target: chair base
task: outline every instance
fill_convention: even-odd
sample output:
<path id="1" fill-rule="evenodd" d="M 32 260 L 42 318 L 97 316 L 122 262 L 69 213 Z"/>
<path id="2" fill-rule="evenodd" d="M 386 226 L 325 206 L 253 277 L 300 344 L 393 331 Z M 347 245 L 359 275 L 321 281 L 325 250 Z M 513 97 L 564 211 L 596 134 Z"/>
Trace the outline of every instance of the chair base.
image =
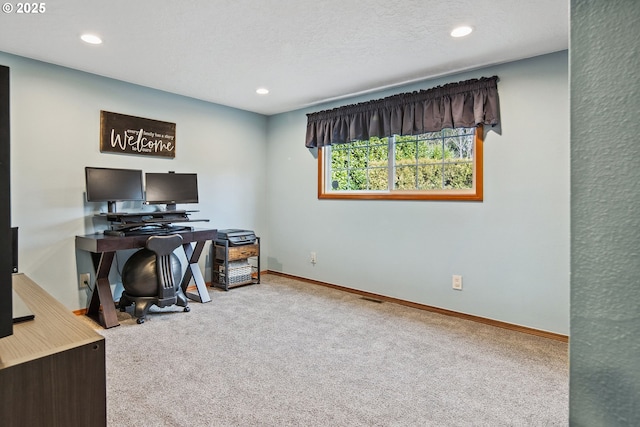
<path id="1" fill-rule="evenodd" d="M 187 299 L 181 288 L 177 289 L 175 298 L 172 298 L 161 300 L 156 296 L 145 297 L 143 296 L 133 296 L 123 292 L 118 303 L 118 307 L 122 313 L 127 310 L 125 309 L 132 304 L 135 304 L 133 316 L 135 317 L 138 324 L 144 323 L 149 309 L 153 305 L 160 307 L 165 307 L 173 305 L 176 305 L 184 307 L 184 312 L 189 312 L 190 310 Z"/>

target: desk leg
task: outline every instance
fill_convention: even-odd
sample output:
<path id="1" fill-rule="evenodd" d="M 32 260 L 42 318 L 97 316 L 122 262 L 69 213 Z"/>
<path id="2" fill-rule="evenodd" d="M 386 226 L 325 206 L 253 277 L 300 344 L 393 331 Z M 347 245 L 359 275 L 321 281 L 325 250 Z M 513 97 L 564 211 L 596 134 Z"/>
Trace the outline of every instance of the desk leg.
<path id="1" fill-rule="evenodd" d="M 105 328 L 111 328 L 119 325 L 110 285 L 108 278 L 115 252 L 106 252 L 101 254 L 96 269 L 96 280 L 89 302 L 87 309 L 87 315 L 98 321 Z M 102 307 L 102 313 L 100 313 L 100 307 Z"/>
<path id="2" fill-rule="evenodd" d="M 184 275 L 181 286 L 183 291 L 188 298 L 203 303 L 209 302 L 211 301 L 202 273 L 198 264 L 198 261 L 206 242 L 200 241 L 196 242 L 195 249 L 192 247 L 191 243 L 186 243 L 182 245 L 187 259 L 189 263 Z M 197 290 L 197 294 L 187 292 L 187 288 L 192 278 L 193 277 Z"/>

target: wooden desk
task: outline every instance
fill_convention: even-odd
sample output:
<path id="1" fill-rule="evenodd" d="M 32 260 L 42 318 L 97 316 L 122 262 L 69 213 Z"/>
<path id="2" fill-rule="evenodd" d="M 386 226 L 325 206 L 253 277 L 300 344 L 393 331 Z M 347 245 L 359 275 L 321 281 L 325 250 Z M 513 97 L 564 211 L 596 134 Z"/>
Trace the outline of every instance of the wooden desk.
<path id="1" fill-rule="evenodd" d="M 106 402 L 105 339 L 46 292 L 24 274 L 14 274 L 12 279 L 14 289 L 34 314 L 36 318 L 13 325 L 13 335 L 0 339 L 0 423 L 4 426 L 106 426 Z"/>
<path id="2" fill-rule="evenodd" d="M 120 237 L 101 234 L 76 236 L 76 248 L 91 253 L 96 275 L 95 283 L 87 305 L 87 315 L 95 319 L 107 329 L 118 325 L 117 312 L 111 291 L 111 287 L 108 276 L 117 250 L 136 249 L 145 247 L 146 241 L 150 235 L 132 235 Z M 182 279 L 181 286 L 186 296 L 201 303 L 205 303 L 211 300 L 209 296 L 203 276 L 198 264 L 199 258 L 206 242 L 217 237 L 217 229 L 195 229 L 195 230 L 175 233 L 181 235 L 183 239 L 183 249 L 189 264 Z M 187 288 L 192 278 L 196 284 L 197 294 L 187 292 Z M 195 248 L 191 244 L 195 242 Z"/>

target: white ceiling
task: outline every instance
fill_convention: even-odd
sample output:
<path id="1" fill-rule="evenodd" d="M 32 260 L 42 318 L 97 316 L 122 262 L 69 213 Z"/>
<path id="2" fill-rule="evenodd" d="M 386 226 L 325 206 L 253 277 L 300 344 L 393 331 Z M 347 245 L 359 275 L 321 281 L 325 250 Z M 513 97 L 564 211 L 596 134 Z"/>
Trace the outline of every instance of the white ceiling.
<path id="1" fill-rule="evenodd" d="M 331 100 L 415 81 L 567 49 L 569 34 L 569 0 L 206 0 L 55 0 L 44 3 L 47 10 L 41 14 L 0 13 L 0 51 L 15 54 L 203 100 L 268 115 L 289 111 Z M 461 40 L 450 37 L 449 31 L 461 24 L 471 25 L 476 31 Z M 104 41 L 103 45 L 93 46 L 80 41 L 79 36 L 86 32 L 98 34 Z M 267 87 L 271 93 L 262 97 L 254 92 L 259 87 Z"/>

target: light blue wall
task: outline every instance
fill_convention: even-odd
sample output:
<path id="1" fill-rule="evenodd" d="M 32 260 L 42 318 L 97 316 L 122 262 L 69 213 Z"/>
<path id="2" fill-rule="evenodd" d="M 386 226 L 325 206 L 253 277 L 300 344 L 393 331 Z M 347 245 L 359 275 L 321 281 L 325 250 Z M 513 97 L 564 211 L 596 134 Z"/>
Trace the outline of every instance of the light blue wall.
<path id="1" fill-rule="evenodd" d="M 533 328 L 564 334 L 569 333 L 569 128 L 568 55 L 566 51 L 402 87 L 389 91 L 269 117 L 267 165 L 268 173 L 268 263 L 270 269 L 294 275 Z M 498 74 L 502 127 L 487 132 L 484 147 L 484 202 L 376 201 L 317 200 L 317 162 L 313 152 L 304 147 L 306 113 L 462 80 Z M 451 290 L 452 274 L 463 275 L 463 291 Z M 314 266 L 309 261 L 311 251 L 316 252 L 318 263 Z"/>
<path id="2" fill-rule="evenodd" d="M 571 232 L 571 272 L 570 421 L 574 426 L 640 426 L 640 145 L 639 141 L 640 129 L 640 47 L 635 29 L 640 28 L 640 3 L 636 0 L 602 0 L 584 1 L 572 0 L 571 5 Z"/>
<path id="3" fill-rule="evenodd" d="M 214 227 L 254 228 L 263 238 L 264 268 L 439 307 L 562 334 L 568 334 L 569 256 L 569 172 L 567 52 L 563 52 L 416 84 L 385 92 L 267 118 L 263 116 L 1 53 L 0 64 L 11 66 L 12 140 L 12 223 L 20 228 L 20 268 L 71 309 L 83 308 L 86 296 L 78 287 L 77 274 L 88 267 L 89 259 L 75 253 L 74 236 L 96 230 L 92 215 L 105 206 L 84 202 L 84 166 L 129 167 L 152 171 L 172 170 L 198 173 L 200 181 L 200 217 L 210 218 Z M 461 80 L 498 74 L 503 127 L 488 131 L 485 141 L 485 202 L 338 201 L 316 200 L 317 172 L 315 154 L 303 147 L 307 112 Z M 107 110 L 177 123 L 177 155 L 175 160 L 99 153 L 99 110 Z M 463 275 L 464 291 L 451 290 L 451 274 Z M 308 260 L 310 251 L 318 252 L 318 263 L 313 267 Z M 209 268 L 204 255 L 200 266 Z"/>
<path id="4" fill-rule="evenodd" d="M 0 64 L 11 67 L 11 141 L 12 223 L 20 229 L 20 269 L 70 309 L 85 308 L 86 293 L 78 289 L 77 273 L 89 270 L 91 263 L 86 253 L 75 253 L 74 235 L 91 233 L 106 226 L 94 223 L 93 214 L 106 209 L 105 204 L 84 202 L 84 166 L 136 168 L 149 172 L 194 172 L 198 174 L 200 199 L 199 205 L 183 205 L 179 207 L 200 210 L 193 218 L 210 218 L 213 228 L 254 228 L 258 234 L 266 234 L 265 199 L 266 165 L 266 117 L 243 111 L 200 101 L 6 54 L 0 52 Z M 100 110 L 104 110 L 176 123 L 177 143 L 175 159 L 99 153 Z M 128 202 L 120 210 L 141 209 L 141 205 Z M 202 268 L 208 267 L 207 256 L 203 255 L 200 263 Z M 111 278 L 118 280 L 117 270 L 113 268 Z M 126 257 L 117 258 L 121 266 Z M 208 280 L 211 272 L 207 269 L 205 275 Z"/>

